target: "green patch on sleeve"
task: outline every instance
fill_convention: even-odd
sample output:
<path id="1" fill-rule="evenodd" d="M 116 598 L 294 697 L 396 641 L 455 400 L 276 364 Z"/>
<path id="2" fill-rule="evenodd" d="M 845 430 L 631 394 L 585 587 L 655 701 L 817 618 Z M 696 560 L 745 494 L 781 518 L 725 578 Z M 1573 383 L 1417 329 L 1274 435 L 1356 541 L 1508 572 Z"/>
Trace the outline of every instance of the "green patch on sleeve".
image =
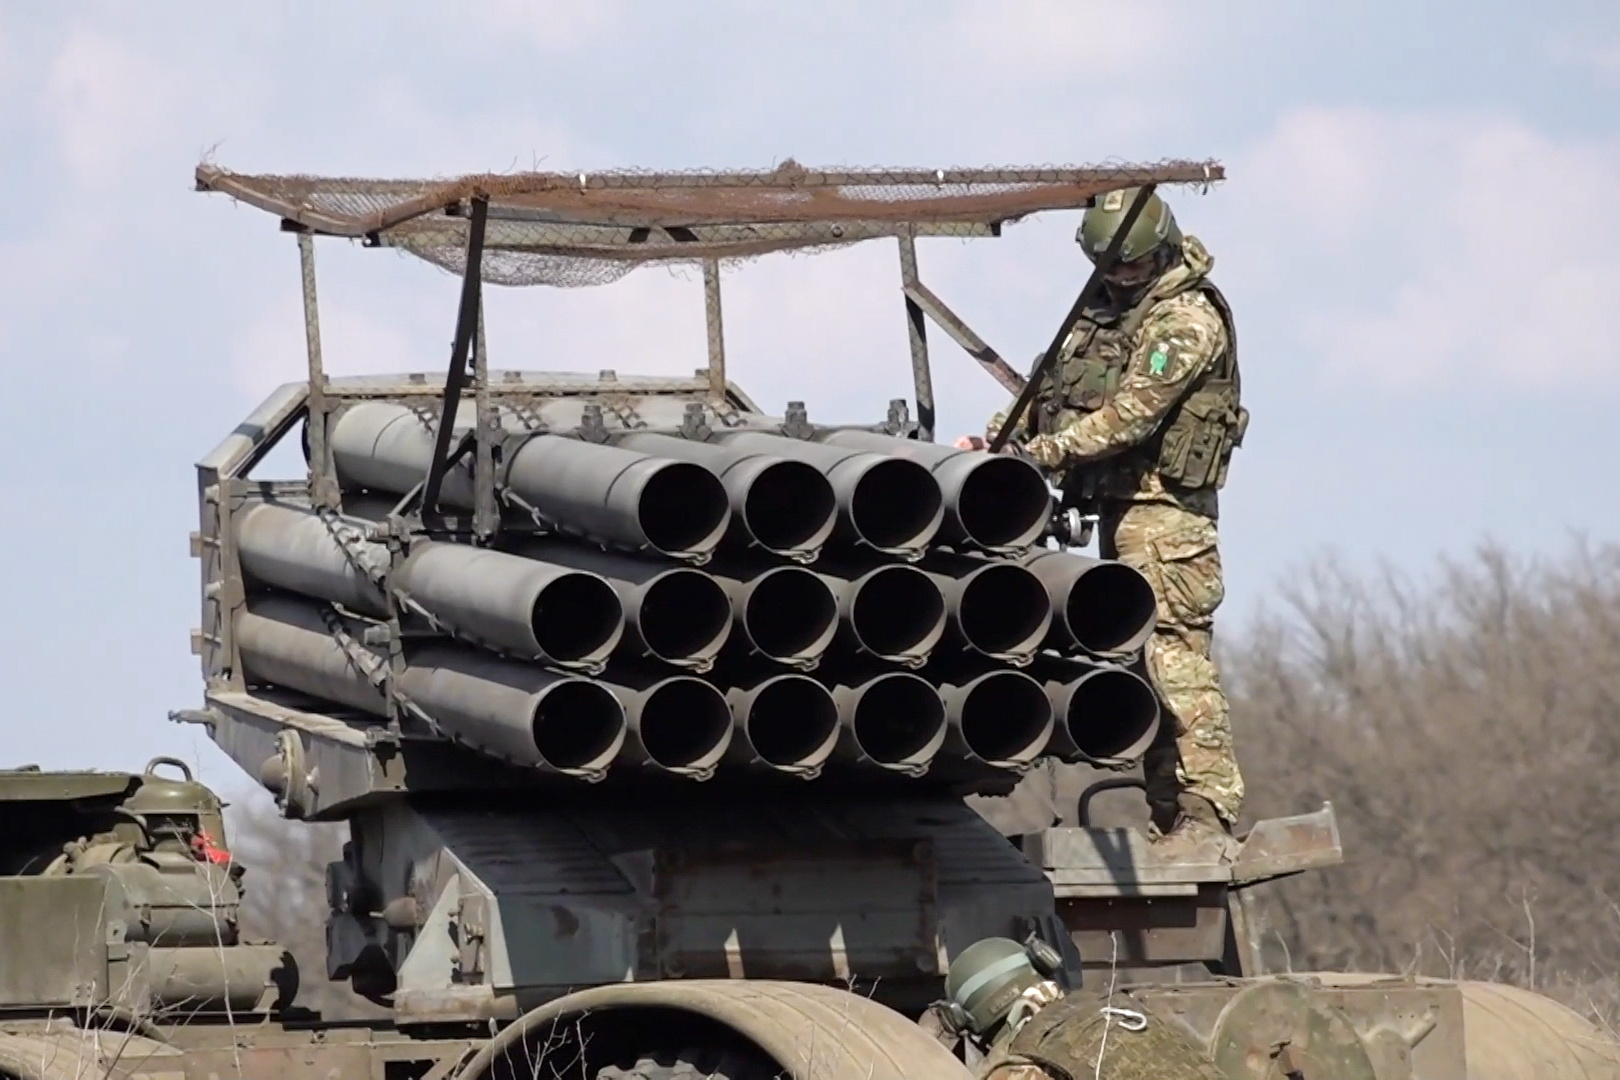
<path id="1" fill-rule="evenodd" d="M 1169 350 L 1167 344 L 1162 342 L 1155 344 L 1150 354 L 1148 364 L 1149 374 L 1156 377 L 1163 376 L 1168 369 L 1169 361 Z"/>

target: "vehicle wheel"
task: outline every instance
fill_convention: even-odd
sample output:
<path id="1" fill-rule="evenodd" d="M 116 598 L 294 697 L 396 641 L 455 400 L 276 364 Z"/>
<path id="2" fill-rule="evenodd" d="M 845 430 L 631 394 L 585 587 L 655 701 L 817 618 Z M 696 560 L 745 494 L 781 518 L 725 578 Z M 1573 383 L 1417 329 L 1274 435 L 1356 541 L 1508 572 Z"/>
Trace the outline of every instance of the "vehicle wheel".
<path id="1" fill-rule="evenodd" d="M 686 1050 L 672 1054 L 663 1053 L 639 1056 L 632 1064 L 607 1066 L 598 1071 L 596 1080 L 776 1080 L 784 1075 L 774 1066 L 757 1055 L 744 1055 L 734 1051 Z"/>

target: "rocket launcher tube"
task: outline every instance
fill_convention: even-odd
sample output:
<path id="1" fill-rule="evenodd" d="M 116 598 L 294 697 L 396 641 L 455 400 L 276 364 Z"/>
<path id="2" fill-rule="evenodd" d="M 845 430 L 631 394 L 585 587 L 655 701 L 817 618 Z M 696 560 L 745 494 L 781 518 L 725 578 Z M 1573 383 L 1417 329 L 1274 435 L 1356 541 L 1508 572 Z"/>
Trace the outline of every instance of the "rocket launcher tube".
<path id="1" fill-rule="evenodd" d="M 1048 592 L 1054 617 L 1046 645 L 1061 652 L 1080 651 L 1101 657 L 1125 657 L 1141 649 L 1153 632 L 1157 616 L 1154 592 L 1146 577 L 1126 563 L 1091 558 L 1062 551 L 1040 549 L 1023 559 L 1023 565 L 1038 577 Z"/>
<path id="2" fill-rule="evenodd" d="M 733 736 L 732 712 L 721 690 L 689 674 L 658 678 L 631 673 L 616 673 L 600 684 L 607 686 L 625 709 L 629 733 L 619 757 L 637 766 L 700 780 L 708 780 L 727 750 Z"/>
<path id="3" fill-rule="evenodd" d="M 511 453 L 498 481 L 558 531 L 583 536 L 609 545 L 697 561 L 706 558 L 727 530 L 730 512 L 726 489 L 713 473 L 693 462 L 658 458 L 616 447 L 550 434 L 536 434 L 522 441 Z M 424 480 L 435 449 L 433 426 L 405 406 L 366 401 L 340 412 L 330 427 L 329 438 L 338 478 L 343 488 L 405 493 Z M 442 503 L 467 508 L 473 505 L 471 466 L 464 459 L 447 472 L 440 496 Z"/>
<path id="4" fill-rule="evenodd" d="M 1041 681 L 1055 712 L 1056 724 L 1048 752 L 1069 763 L 1082 762 L 1105 766 L 1127 765 L 1139 759 L 1156 738 L 1161 722 L 1161 708 L 1152 687 L 1136 673 L 1118 666 L 1041 657 L 1031 671 Z"/>
<path id="5" fill-rule="evenodd" d="M 832 534 L 837 522 L 837 504 L 829 480 L 807 462 L 675 436 L 649 433 L 634 433 L 616 438 L 616 446 L 660 457 L 689 461 L 707 467 L 721 479 L 730 500 L 732 531 L 745 545 L 797 561 L 813 561 Z"/>
<path id="6" fill-rule="evenodd" d="M 331 633 L 319 609 L 310 603 L 290 596 L 264 595 L 251 597 L 234 622 L 234 635 L 246 676 L 251 681 L 271 683 L 383 717 L 388 711 L 383 691 L 371 681 L 362 664 L 369 658 L 378 670 L 386 666 L 386 659 L 368 650 L 356 658 Z"/>
<path id="7" fill-rule="evenodd" d="M 940 486 L 926 467 L 901 457 L 851 449 L 756 431 L 718 432 L 715 438 L 725 447 L 778 455 L 810 464 L 823 473 L 833 487 L 839 512 L 839 532 L 846 541 L 885 554 L 907 559 L 918 558 L 939 531 L 944 516 Z"/>
<path id="8" fill-rule="evenodd" d="M 734 733 L 726 759 L 810 779 L 816 776 L 837 745 L 839 734 L 838 708 L 829 690 L 813 679 L 800 674 L 778 674 L 748 686 L 734 686 L 725 692 L 734 717 Z"/>
<path id="9" fill-rule="evenodd" d="M 821 575 L 799 566 L 713 570 L 711 575 L 725 588 L 731 599 L 735 627 L 752 653 L 784 665 L 806 671 L 815 668 L 835 638 L 838 627 L 838 601 L 830 585 Z"/>
<path id="10" fill-rule="evenodd" d="M 409 556 L 394 573 L 390 583 L 401 597 L 416 604 L 444 626 L 471 641 L 523 657 L 587 671 L 600 671 L 623 635 L 624 614 L 619 596 L 607 580 L 591 572 L 547 564 L 492 550 L 453 543 L 423 542 L 413 544 Z"/>
<path id="11" fill-rule="evenodd" d="M 404 494 L 424 481 L 435 450 L 434 422 L 403 405 L 373 401 L 356 403 L 335 414 L 328 430 L 328 442 L 340 486 L 346 491 L 363 490 Z M 469 460 L 465 458 L 446 472 L 440 498 L 447 505 L 471 507 L 474 491 Z"/>
<path id="12" fill-rule="evenodd" d="M 388 578 L 390 585 L 451 633 L 504 652 L 586 670 L 599 670 L 622 635 L 623 614 L 619 598 L 606 580 L 586 572 L 546 566 L 493 551 L 463 545 L 427 542 L 414 545 L 410 557 Z M 373 577 L 387 573 L 389 556 L 381 546 L 364 540 L 359 529 L 341 519 L 329 522 L 310 510 L 262 503 L 244 510 L 238 520 L 238 547 L 244 571 L 256 581 L 338 604 L 358 613 L 384 618 L 388 612 L 382 588 Z M 338 538 L 347 529 L 346 543 Z"/>
<path id="13" fill-rule="evenodd" d="M 928 559 L 924 567 L 944 594 L 948 619 L 954 634 L 966 648 L 984 657 L 1019 665 L 1027 664 L 1046 639 L 1052 622 L 1051 602 L 1040 580 L 1027 568 L 1017 563 L 938 553 Z"/>
<path id="14" fill-rule="evenodd" d="M 839 614 L 845 635 L 857 653 L 915 668 L 925 662 L 944 636 L 946 624 L 945 600 L 940 587 L 931 576 L 909 565 L 889 564 L 864 571 L 817 567 L 837 593 Z"/>
<path id="15" fill-rule="evenodd" d="M 445 734 L 484 753 L 520 765 L 593 780 L 601 778 L 626 742 L 626 712 L 611 692 L 590 679 L 549 671 L 536 665 L 511 662 L 464 647 L 435 644 L 412 652 L 396 683 L 400 692 L 433 718 Z"/>
<path id="16" fill-rule="evenodd" d="M 722 585 L 705 572 L 672 562 L 644 560 L 564 541 L 547 539 L 524 544 L 515 550 L 525 559 L 597 573 L 617 591 L 625 618 L 625 632 L 619 643 L 618 654 L 700 672 L 709 670 L 731 634 L 732 614 L 731 598 Z"/>
<path id="17" fill-rule="evenodd" d="M 942 684 L 940 691 L 949 727 L 947 750 L 995 767 L 1020 770 L 1027 768 L 1046 749 L 1054 730 L 1053 706 L 1041 684 L 1020 670 L 994 669 L 962 682 Z"/>
<path id="18" fill-rule="evenodd" d="M 556 529 L 634 551 L 643 551 L 699 562 L 708 556 L 726 533 L 730 517 L 728 494 L 716 474 L 693 462 L 654 457 L 626 449 L 543 433 L 528 438 L 514 450 L 504 471 L 506 487 L 527 502 Z"/>
<path id="19" fill-rule="evenodd" d="M 962 542 L 994 554 L 1014 554 L 1026 550 L 1039 540 L 1052 512 L 1052 497 L 1044 477 L 1032 463 L 1009 455 L 959 449 L 914 439 L 904 439 L 874 432 L 850 429 L 830 432 L 822 438 L 824 443 L 848 449 L 877 452 L 916 461 L 930 470 L 941 489 L 945 517 L 940 538 L 947 542 Z"/>
<path id="20" fill-rule="evenodd" d="M 244 573 L 255 582 L 340 604 L 354 612 L 381 617 L 387 614 L 387 604 L 380 581 L 387 572 L 390 560 L 386 549 L 365 539 L 360 526 L 340 518 L 329 522 L 308 509 L 270 503 L 261 503 L 243 508 L 234 518 L 239 559 Z M 347 544 L 338 538 L 345 533 Z"/>
<path id="21" fill-rule="evenodd" d="M 515 764 L 587 779 L 599 779 L 626 739 L 625 715 L 613 695 L 593 681 L 503 659 L 465 647 L 433 645 L 409 652 L 396 690 L 424 712 L 445 736 Z M 272 683 L 378 715 L 388 715 L 383 692 L 371 679 L 387 665 L 383 657 L 352 642 L 348 648 L 333 635 L 318 608 L 292 597 L 254 596 L 235 622 L 236 638 L 249 679 Z"/>
<path id="22" fill-rule="evenodd" d="M 841 733 L 835 754 L 840 760 L 912 776 L 922 776 L 946 742 L 947 728 L 944 704 L 935 688 L 917 674 L 893 672 L 852 684 L 834 684 L 830 688 L 839 710 Z"/>

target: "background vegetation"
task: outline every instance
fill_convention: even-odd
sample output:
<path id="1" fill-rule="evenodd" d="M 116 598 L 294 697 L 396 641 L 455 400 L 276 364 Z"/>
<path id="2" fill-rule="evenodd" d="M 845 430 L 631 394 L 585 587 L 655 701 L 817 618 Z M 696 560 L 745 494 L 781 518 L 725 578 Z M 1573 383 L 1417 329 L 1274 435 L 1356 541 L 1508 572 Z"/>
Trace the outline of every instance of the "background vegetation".
<path id="1" fill-rule="evenodd" d="M 1340 817 L 1348 861 L 1342 867 L 1277 884 L 1266 891 L 1270 961 L 1278 967 L 1389 970 L 1500 979 L 1538 988 L 1612 1021 L 1620 959 L 1620 808 L 1613 794 L 1620 771 L 1620 549 L 1579 547 L 1551 564 L 1526 563 L 1487 548 L 1463 562 L 1443 564 L 1428 584 L 1350 574 L 1330 564 L 1319 566 L 1288 592 L 1281 607 L 1226 653 L 1240 751 L 1250 783 L 1250 813 L 1259 816 L 1301 811 L 1331 799 Z"/>

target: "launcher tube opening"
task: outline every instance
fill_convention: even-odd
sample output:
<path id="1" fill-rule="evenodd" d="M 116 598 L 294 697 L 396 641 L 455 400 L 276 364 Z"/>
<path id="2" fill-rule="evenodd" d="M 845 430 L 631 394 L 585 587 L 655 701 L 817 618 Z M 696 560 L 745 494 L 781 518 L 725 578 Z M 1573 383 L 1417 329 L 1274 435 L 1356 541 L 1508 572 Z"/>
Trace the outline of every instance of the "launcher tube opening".
<path id="1" fill-rule="evenodd" d="M 1051 494 L 1042 475 L 1025 461 L 1000 455 L 986 455 L 987 460 L 973 461 L 954 489 L 947 488 L 956 529 L 970 543 L 985 550 L 998 552 L 1024 550 L 1037 541 L 1046 525 L 1051 512 Z"/>
<path id="2" fill-rule="evenodd" d="M 1020 765 L 1032 761 L 1045 747 L 1053 731 L 1053 708 L 1042 685 L 1021 672 L 1005 670 L 988 673 L 952 692 L 952 719 L 968 752 L 983 761 L 993 764 Z"/>
<path id="3" fill-rule="evenodd" d="M 848 622 L 860 648 L 878 658 L 895 661 L 922 660 L 938 644 L 945 628 L 945 601 L 940 589 L 928 575 L 912 567 L 896 565 L 879 568 L 847 586 L 855 595 L 845 600 L 849 611 Z"/>
<path id="4" fill-rule="evenodd" d="M 776 553 L 790 555 L 819 549 L 833 531 L 836 519 L 836 500 L 830 484 L 822 474 L 806 463 L 779 458 L 759 466 L 742 495 L 739 516 L 746 532 L 761 548 Z"/>
<path id="5" fill-rule="evenodd" d="M 919 676 L 895 672 L 873 680 L 857 696 L 849 722 L 860 751 L 878 765 L 892 768 L 923 767 L 936 756 L 943 742 L 946 722 L 944 706 L 936 690 Z"/>
<path id="6" fill-rule="evenodd" d="M 1094 762 L 1132 761 L 1140 757 L 1153 742 L 1161 722 L 1160 704 L 1150 685 L 1134 673 L 1122 668 L 1103 668 L 1061 687 L 1054 703 L 1061 710 L 1059 720 L 1079 759 Z"/>
<path id="7" fill-rule="evenodd" d="M 751 582 L 747 590 L 741 613 L 745 631 L 758 652 L 771 659 L 786 663 L 802 663 L 817 660 L 831 643 L 837 624 L 837 601 L 827 583 L 813 572 L 799 567 L 779 567 L 762 574 Z"/>
<path id="8" fill-rule="evenodd" d="M 1047 592 L 1038 579 L 1023 567 L 1010 563 L 990 563 L 963 579 L 957 601 L 957 624 L 964 639 L 972 649 L 989 657 L 1001 659 L 1027 659 L 1040 645 L 1050 629 L 1052 611 Z"/>
<path id="9" fill-rule="evenodd" d="M 642 694 L 635 728 L 641 745 L 652 764 L 671 771 L 699 772 L 712 767 L 724 753 L 731 735 L 732 719 L 729 706 L 719 691 L 701 680 L 686 676 L 676 676 L 653 685 Z"/>
<path id="10" fill-rule="evenodd" d="M 942 519 L 942 500 L 938 486 L 926 469 L 916 463 L 897 458 L 862 461 L 849 498 L 849 519 L 860 540 L 877 551 L 891 553 L 921 550 L 937 532 Z"/>
<path id="11" fill-rule="evenodd" d="M 625 732 L 624 710 L 612 693 L 599 684 L 583 679 L 571 679 L 552 686 L 538 697 L 530 716 L 530 733 L 533 744 L 542 761 L 562 772 L 584 771 L 606 766 L 623 743 Z"/>
<path id="12" fill-rule="evenodd" d="M 775 768 L 818 768 L 830 754 L 836 744 L 838 729 L 838 711 L 831 694 L 817 682 L 802 675 L 782 675 L 769 680 L 753 693 L 744 720 L 744 729 L 750 745 L 761 761 Z"/>

